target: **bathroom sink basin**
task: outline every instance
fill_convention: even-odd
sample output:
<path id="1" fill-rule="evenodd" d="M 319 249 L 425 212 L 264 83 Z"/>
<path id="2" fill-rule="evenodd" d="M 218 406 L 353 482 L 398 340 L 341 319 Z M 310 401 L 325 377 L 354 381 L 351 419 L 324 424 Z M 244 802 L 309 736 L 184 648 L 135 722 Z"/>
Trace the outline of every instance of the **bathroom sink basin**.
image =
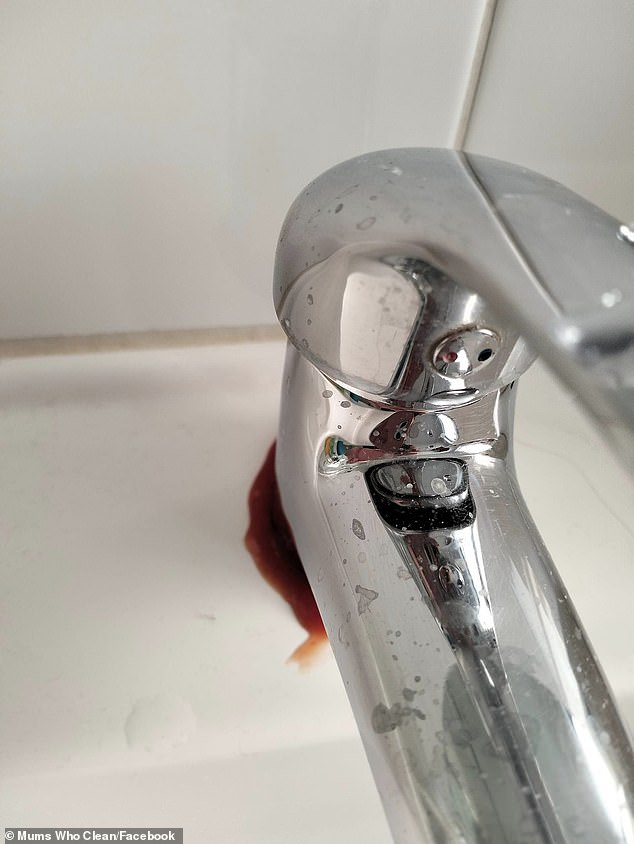
<path id="1" fill-rule="evenodd" d="M 390 837 L 339 675 L 327 645 L 304 670 L 286 660 L 305 637 L 288 608 L 260 577 L 243 546 L 248 488 L 276 431 L 283 342 L 4 360 L 0 389 L 0 432 L 4 461 L 0 482 L 4 541 L 0 558 L 0 674 L 0 820 L 2 826 L 183 826 L 185 841 L 229 844 L 309 844 L 313 842 L 389 844 Z M 631 611 L 634 486 L 573 404 L 538 363 L 522 378 L 516 428 L 517 469 L 527 502 L 576 605 L 627 720 L 634 721 L 634 615 Z"/>

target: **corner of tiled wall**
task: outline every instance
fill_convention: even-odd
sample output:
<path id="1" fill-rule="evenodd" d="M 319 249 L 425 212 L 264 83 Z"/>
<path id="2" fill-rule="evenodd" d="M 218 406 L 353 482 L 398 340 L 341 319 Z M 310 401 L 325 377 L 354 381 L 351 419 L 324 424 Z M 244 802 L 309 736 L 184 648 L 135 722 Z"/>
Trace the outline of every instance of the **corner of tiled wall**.
<path id="1" fill-rule="evenodd" d="M 561 0 L 556 3 L 543 0 L 524 3 L 513 0 L 499 0 L 466 139 L 466 149 L 531 168 L 560 181 L 614 215 L 628 221 L 634 219 L 634 77 L 631 70 L 634 50 L 634 5 L 628 0 L 613 0 L 608 5 Z"/>

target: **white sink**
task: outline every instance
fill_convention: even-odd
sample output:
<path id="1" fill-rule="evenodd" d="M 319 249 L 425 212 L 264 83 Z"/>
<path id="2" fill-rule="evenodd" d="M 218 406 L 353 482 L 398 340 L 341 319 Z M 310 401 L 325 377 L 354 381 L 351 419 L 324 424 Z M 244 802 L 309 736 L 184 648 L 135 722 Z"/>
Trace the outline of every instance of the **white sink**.
<path id="1" fill-rule="evenodd" d="M 303 671 L 286 659 L 305 637 L 286 605 L 259 576 L 242 544 L 248 488 L 275 434 L 284 345 L 280 342 L 3 361 L 0 383 L 0 440 L 2 444 L 0 588 L 0 826 L 183 826 L 187 844 L 309 844 L 313 842 L 387 844 L 390 838 L 334 661 L 327 646 L 315 664 Z M 628 597 L 634 584 L 633 485 L 576 410 L 540 368 L 522 377 L 516 444 L 518 469 L 528 503 L 578 608 L 626 716 L 634 721 L 634 618 Z"/>

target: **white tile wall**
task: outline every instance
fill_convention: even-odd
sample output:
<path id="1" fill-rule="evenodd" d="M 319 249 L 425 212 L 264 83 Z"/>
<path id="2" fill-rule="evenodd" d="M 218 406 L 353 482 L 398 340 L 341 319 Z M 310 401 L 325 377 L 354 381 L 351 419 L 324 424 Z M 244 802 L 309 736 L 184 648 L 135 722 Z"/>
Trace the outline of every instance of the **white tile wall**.
<path id="1" fill-rule="evenodd" d="M 465 148 L 520 164 L 556 178 L 625 221 L 634 220 L 634 4 L 629 0 L 609 0 L 603 3 L 574 0 L 499 0 L 492 33 Z"/>
<path id="2" fill-rule="evenodd" d="M 326 167 L 368 149 L 404 145 L 451 145 L 485 4 L 484 0 L 283 0 L 4 0 L 0 12 L 3 48 L 0 60 L 2 199 L 0 210 L 0 338 L 274 323 L 270 292 L 273 252 L 284 213 L 303 185 Z"/>

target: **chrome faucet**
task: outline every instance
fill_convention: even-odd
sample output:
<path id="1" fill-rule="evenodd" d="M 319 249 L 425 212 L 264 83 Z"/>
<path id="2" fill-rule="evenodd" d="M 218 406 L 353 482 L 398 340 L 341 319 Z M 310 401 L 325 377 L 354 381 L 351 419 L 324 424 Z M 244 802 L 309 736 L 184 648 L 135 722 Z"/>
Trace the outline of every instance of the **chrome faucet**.
<path id="1" fill-rule="evenodd" d="M 447 150 L 401 149 L 368 154 L 332 168 L 309 185 L 290 208 L 277 247 L 274 290 L 277 313 L 289 339 L 277 452 L 277 474 L 284 506 L 340 668 L 396 844 L 612 843 L 634 842 L 634 758 L 628 736 L 580 622 L 521 498 L 513 468 L 512 423 L 517 380 L 538 352 L 584 402 L 624 459 L 634 464 L 634 262 L 631 230 L 557 183 L 506 163 Z"/>

